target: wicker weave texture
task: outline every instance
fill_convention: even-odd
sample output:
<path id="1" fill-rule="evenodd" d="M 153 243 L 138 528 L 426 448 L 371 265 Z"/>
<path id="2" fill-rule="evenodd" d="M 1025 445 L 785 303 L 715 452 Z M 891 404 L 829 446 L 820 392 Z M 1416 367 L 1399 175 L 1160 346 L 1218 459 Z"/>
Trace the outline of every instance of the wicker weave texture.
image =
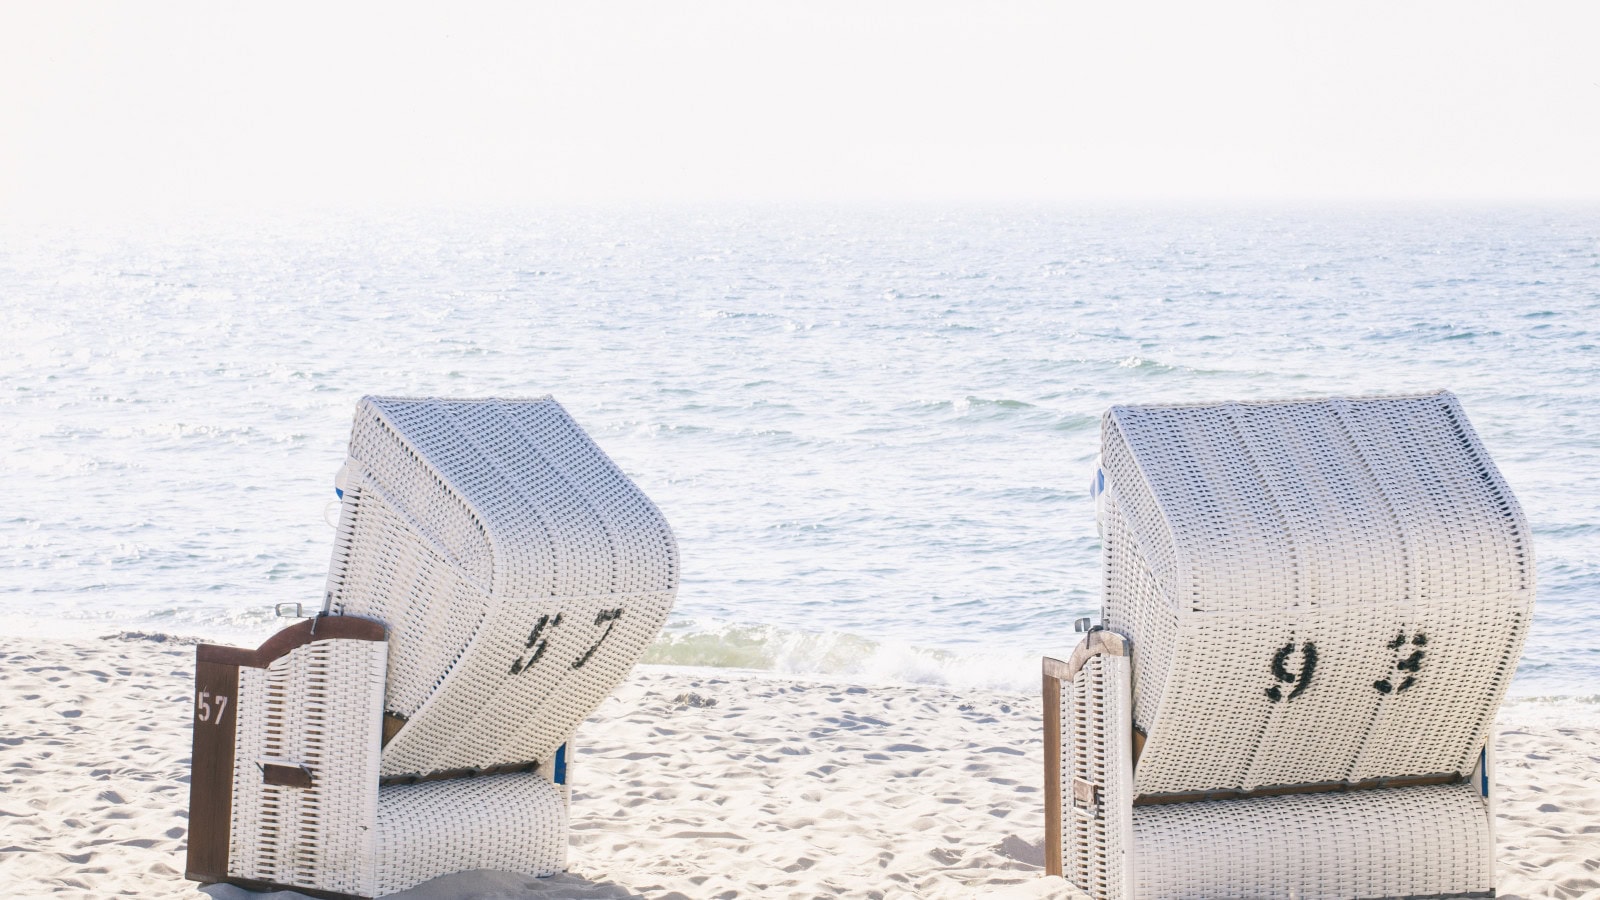
<path id="1" fill-rule="evenodd" d="M 1131 733 L 1128 658 L 1101 655 L 1089 659 L 1061 695 L 1063 728 L 1061 784 L 1066 787 L 1062 805 L 1063 874 L 1069 881 L 1098 900 L 1121 900 L 1130 896 L 1127 890 L 1133 861 L 1131 857 Z M 1095 796 L 1083 800 L 1075 796 L 1073 784 L 1089 785 Z"/>
<path id="2" fill-rule="evenodd" d="M 565 598 L 558 601 L 497 600 L 449 677 L 384 750 L 383 775 L 415 774 L 502 762 L 547 761 L 628 672 L 659 631 L 673 598 L 670 593 Z M 543 646 L 539 660 L 513 674 L 510 669 L 517 659 L 528 660 Z M 542 619 L 546 624 L 533 648 L 524 646 Z M 625 610 L 622 618 L 609 618 L 618 609 Z M 561 624 L 551 628 L 558 615 Z"/>
<path id="3" fill-rule="evenodd" d="M 568 813 L 564 790 L 537 774 L 527 773 L 384 787 L 378 802 L 377 827 L 379 848 L 374 896 L 398 892 L 443 874 L 474 869 L 493 869 L 543 877 L 566 869 Z"/>
<path id="4" fill-rule="evenodd" d="M 679 567 L 673 535 L 657 509 L 552 400 L 447 400 L 368 397 L 357 410 L 343 482 L 344 500 L 328 586 L 330 609 L 379 619 L 390 628 L 389 678 L 385 709 L 409 720 L 384 752 L 384 775 L 422 774 L 438 770 L 545 760 L 625 676 L 661 628 L 675 596 Z"/>
<path id="5" fill-rule="evenodd" d="M 1523 514 L 1452 395 L 1164 407 L 1112 407 L 1103 421 L 1102 459 L 1108 481 L 1104 532 L 1105 624 L 1134 641 L 1134 720 L 1150 737 L 1135 778 L 1139 794 L 1265 786 L 1468 771 L 1512 675 L 1526 635 L 1534 592 L 1532 554 Z"/>
<path id="6" fill-rule="evenodd" d="M 1471 784 L 1462 784 L 1134 807 L 1132 811 L 1137 873 L 1134 894 L 1142 900 L 1227 900 L 1244 897 L 1297 897 L 1306 900 L 1424 896 L 1485 892 L 1493 888 L 1492 847 L 1483 797 Z"/>
<path id="7" fill-rule="evenodd" d="M 373 897 L 372 863 L 376 836 L 370 825 L 377 813 L 381 709 L 387 646 L 381 641 L 332 640 L 315 642 L 293 650 L 264 669 L 240 669 L 229 874 L 234 877 Z M 310 788 L 265 784 L 262 767 L 271 764 L 308 769 L 314 781 Z"/>

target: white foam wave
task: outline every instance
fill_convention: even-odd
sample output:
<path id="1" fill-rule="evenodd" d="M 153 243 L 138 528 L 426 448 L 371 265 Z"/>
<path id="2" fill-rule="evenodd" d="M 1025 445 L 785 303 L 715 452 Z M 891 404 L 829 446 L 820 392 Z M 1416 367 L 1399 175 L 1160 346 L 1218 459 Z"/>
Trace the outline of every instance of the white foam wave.
<path id="1" fill-rule="evenodd" d="M 875 639 L 838 631 L 813 631 L 712 622 L 669 623 L 669 627 L 647 652 L 643 662 L 667 665 L 761 670 L 784 674 L 829 677 L 854 683 L 934 685 L 961 688 L 1024 692 L 1037 690 L 1040 653 L 1014 649 L 984 648 L 952 649 L 921 646 L 900 640 Z"/>

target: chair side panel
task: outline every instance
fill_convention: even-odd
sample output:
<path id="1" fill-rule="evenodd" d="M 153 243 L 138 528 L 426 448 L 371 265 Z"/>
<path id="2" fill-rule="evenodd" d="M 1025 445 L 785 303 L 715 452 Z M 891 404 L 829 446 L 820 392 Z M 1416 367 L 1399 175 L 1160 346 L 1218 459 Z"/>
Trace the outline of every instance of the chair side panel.
<path id="1" fill-rule="evenodd" d="M 1090 658 L 1070 681 L 1062 680 L 1059 695 L 1061 729 L 1059 797 L 1062 873 L 1073 885 L 1097 900 L 1118 900 L 1127 896 L 1131 846 L 1129 824 L 1133 797 L 1129 774 L 1131 762 L 1131 724 L 1127 657 L 1101 655 Z"/>
<path id="2" fill-rule="evenodd" d="M 185 876 L 193 881 L 214 882 L 226 877 L 228 870 L 233 809 L 233 789 L 239 709 L 239 669 L 237 665 L 197 658 L 190 786 L 189 831 Z"/>
<path id="3" fill-rule="evenodd" d="M 1178 618 L 1131 530 L 1120 501 L 1113 495 L 1106 500 L 1106 513 L 1102 534 L 1102 587 L 1104 602 L 1104 627 L 1130 639 L 1139 659 L 1132 673 L 1133 708 L 1130 714 L 1134 724 L 1147 733 L 1153 728 L 1168 680 L 1178 636 Z"/>
<path id="4" fill-rule="evenodd" d="M 369 485 L 355 484 L 345 490 L 339 527 L 343 536 L 337 565 L 338 585 L 330 594 L 334 612 L 374 619 L 387 625 L 390 645 L 386 711 L 410 718 L 420 709 L 478 632 L 491 604 L 488 594 L 437 547 L 424 539 L 410 520 L 393 507 L 384 493 Z"/>
<path id="5" fill-rule="evenodd" d="M 386 643 L 379 641 L 327 640 L 303 645 L 265 667 L 240 669 L 238 741 L 233 785 L 234 801 L 230 846 L 229 877 L 373 897 L 374 825 L 377 807 L 379 749 Z M 311 787 L 266 783 L 266 765 L 309 770 Z"/>
<path id="6" fill-rule="evenodd" d="M 432 413 L 431 404 L 398 405 L 368 396 L 358 405 L 351 435 L 347 465 L 358 480 L 375 485 L 393 499 L 395 513 L 407 519 L 407 527 L 433 547 L 468 579 L 487 592 L 494 578 L 494 556 L 488 527 L 457 487 L 448 481 L 440 466 L 448 467 L 472 450 L 455 438 L 457 428 L 447 419 Z"/>
<path id="7" fill-rule="evenodd" d="M 1138 557 L 1154 586 L 1154 595 L 1170 606 L 1176 603 L 1185 562 L 1181 557 L 1182 549 L 1175 544 L 1165 509 L 1153 491 L 1120 420 L 1123 413 L 1114 408 L 1102 420 L 1101 465 L 1107 479 L 1108 517 L 1120 522 L 1127 553 Z M 1182 443 L 1186 437 L 1181 429 L 1163 429 L 1157 424 L 1148 427 L 1155 433 L 1145 437 L 1147 441 L 1167 440 Z M 1178 451 L 1171 455 L 1180 462 L 1189 457 Z M 1197 483 L 1197 488 L 1205 490 L 1204 484 Z"/>

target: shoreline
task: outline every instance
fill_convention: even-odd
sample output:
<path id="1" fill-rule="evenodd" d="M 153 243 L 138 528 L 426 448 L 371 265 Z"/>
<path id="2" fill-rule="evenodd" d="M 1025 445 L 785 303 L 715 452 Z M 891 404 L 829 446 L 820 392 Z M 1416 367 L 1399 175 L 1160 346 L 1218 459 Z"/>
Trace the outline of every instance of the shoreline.
<path id="1" fill-rule="evenodd" d="M 974 692 L 1026 694 L 1038 691 L 1039 659 L 1044 655 L 1066 660 L 1078 640 L 1070 640 L 1052 649 L 1025 655 L 1025 674 L 1014 679 L 984 679 L 983 684 L 926 675 L 932 669 L 922 669 L 923 677 L 892 674 L 881 669 L 824 670 L 791 668 L 786 665 L 763 668 L 735 665 L 651 661 L 656 647 L 649 648 L 635 670 L 680 674 L 737 678 L 752 677 L 877 688 L 898 687 L 941 689 L 959 693 Z M 9 636 L 13 639 L 33 643 L 94 644 L 101 641 L 145 642 L 156 645 L 183 646 L 204 643 L 253 648 L 269 638 L 277 629 L 222 637 L 129 628 L 108 632 L 113 626 L 94 628 L 81 626 L 70 629 L 36 630 L 28 627 Z M 1519 720 L 1547 716 L 1553 721 L 1585 723 L 1600 726 L 1600 692 L 1535 693 L 1514 677 L 1502 705 L 1502 712 Z M 961 661 L 970 664 L 985 662 L 1014 667 L 1015 660 L 996 662 L 990 653 L 980 650 Z M 958 655 L 958 651 L 934 647 L 909 647 L 913 653 Z"/>
<path id="2" fill-rule="evenodd" d="M 412 900 L 476 897 L 652 898 L 873 896 L 1078 898 L 1063 880 L 1043 876 L 1042 733 L 1037 695 L 913 685 L 854 684 L 806 674 L 646 665 L 601 706 L 575 737 L 573 827 L 568 873 L 543 880 L 490 872 L 448 876 L 397 896 Z M 9 896 L 182 898 L 240 900 L 262 897 L 223 885 L 202 891 L 182 878 L 187 819 L 192 640 L 131 638 L 48 640 L 30 636 L 0 638 L 0 886 Z M 1583 701 L 1509 701 L 1497 722 L 1497 884 L 1501 898 L 1576 897 L 1600 900 L 1600 720 L 1582 716 Z"/>

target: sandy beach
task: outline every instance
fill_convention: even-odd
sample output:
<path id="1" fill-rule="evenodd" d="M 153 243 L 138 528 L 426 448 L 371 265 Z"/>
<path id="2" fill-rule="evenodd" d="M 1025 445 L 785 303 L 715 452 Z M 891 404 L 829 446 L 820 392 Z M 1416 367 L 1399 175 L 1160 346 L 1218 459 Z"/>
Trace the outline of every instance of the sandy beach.
<path id="1" fill-rule="evenodd" d="M 894 686 L 865 687 L 747 674 L 641 667 L 578 734 L 570 872 L 545 880 L 483 871 L 441 878 L 399 896 L 413 900 L 531 898 L 1079 897 L 1063 880 L 1044 877 L 1040 714 L 1037 696 Z M 222 885 L 201 890 L 183 879 L 193 646 L 144 638 L 58 641 L 8 638 L 0 642 L 0 888 L 5 897 L 298 898 L 299 894 L 256 895 Z M 1524 703 L 1502 711 L 1499 739 L 1498 889 L 1502 898 L 1600 898 L 1600 723 L 1567 707 Z"/>

